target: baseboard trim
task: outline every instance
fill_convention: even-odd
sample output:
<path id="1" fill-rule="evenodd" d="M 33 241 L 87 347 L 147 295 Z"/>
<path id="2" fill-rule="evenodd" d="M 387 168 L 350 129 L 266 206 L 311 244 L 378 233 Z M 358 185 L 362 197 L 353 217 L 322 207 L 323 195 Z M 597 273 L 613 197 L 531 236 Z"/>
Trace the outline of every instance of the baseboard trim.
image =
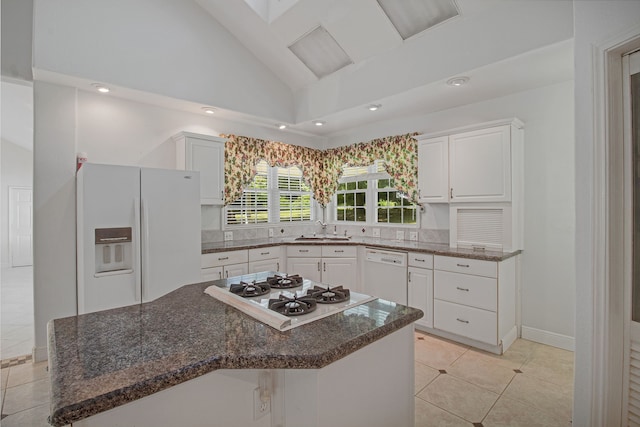
<path id="1" fill-rule="evenodd" d="M 575 351 L 575 338 L 568 336 L 552 332 L 525 326 L 521 326 L 521 332 L 522 338 L 532 341 L 552 346 L 571 351 Z"/>

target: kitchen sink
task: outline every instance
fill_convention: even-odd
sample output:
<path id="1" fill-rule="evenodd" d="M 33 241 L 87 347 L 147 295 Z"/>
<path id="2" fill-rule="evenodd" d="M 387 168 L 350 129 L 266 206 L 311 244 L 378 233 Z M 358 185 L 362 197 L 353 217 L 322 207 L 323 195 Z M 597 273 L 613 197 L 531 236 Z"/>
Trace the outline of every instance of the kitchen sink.
<path id="1" fill-rule="evenodd" d="M 307 236 L 301 235 L 303 236 L 298 237 L 293 240 L 298 241 L 321 241 L 325 240 L 334 241 L 348 241 L 352 238 L 349 236 L 325 235 L 313 236 Z"/>

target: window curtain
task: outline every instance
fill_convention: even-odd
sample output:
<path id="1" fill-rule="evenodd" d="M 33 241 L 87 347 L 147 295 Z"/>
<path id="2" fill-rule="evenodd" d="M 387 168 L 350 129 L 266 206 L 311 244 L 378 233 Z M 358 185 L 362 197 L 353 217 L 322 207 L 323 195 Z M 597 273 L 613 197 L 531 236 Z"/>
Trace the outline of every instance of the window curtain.
<path id="1" fill-rule="evenodd" d="M 241 196 L 243 190 L 251 181 L 255 175 L 257 162 L 263 159 L 271 166 L 289 167 L 295 165 L 301 169 L 304 179 L 311 188 L 315 199 L 320 205 L 327 206 L 336 190 L 344 166 L 367 166 L 379 159 L 384 160 L 387 172 L 394 180 L 396 189 L 407 194 L 412 201 L 417 202 L 417 141 L 412 137 L 419 133 L 411 133 L 403 135 L 392 136 L 323 151 L 284 143 L 234 135 L 220 135 L 228 140 L 225 145 L 225 204 L 230 204 Z"/>
<path id="2" fill-rule="evenodd" d="M 321 151 L 316 149 L 248 137 L 232 135 L 220 135 L 227 139 L 225 146 L 225 181 L 224 194 L 225 206 L 241 197 L 243 190 L 252 180 L 257 173 L 256 166 L 260 160 L 265 160 L 270 166 L 289 167 L 294 165 L 300 167 L 304 179 L 309 186 L 314 189 L 316 171 L 321 170 Z"/>

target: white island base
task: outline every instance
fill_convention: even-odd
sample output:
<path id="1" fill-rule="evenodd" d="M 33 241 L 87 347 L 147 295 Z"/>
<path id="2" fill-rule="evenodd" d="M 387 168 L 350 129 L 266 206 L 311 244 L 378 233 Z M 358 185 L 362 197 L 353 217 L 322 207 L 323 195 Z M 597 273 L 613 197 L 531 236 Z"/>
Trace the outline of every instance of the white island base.
<path id="1" fill-rule="evenodd" d="M 225 369 L 212 372 L 137 400 L 73 423 L 73 427 L 156 427 L 160 426 L 289 427 L 317 427 L 388 426 L 409 427 L 414 425 L 414 342 L 413 325 L 409 325 L 321 369 Z M 270 388 L 270 411 L 254 420 L 254 398 L 260 386 Z"/>

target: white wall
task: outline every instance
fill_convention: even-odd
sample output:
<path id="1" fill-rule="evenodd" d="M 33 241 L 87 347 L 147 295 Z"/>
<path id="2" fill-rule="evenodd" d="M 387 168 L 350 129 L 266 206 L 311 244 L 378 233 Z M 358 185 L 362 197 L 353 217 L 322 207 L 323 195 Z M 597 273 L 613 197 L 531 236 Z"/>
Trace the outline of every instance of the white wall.
<path id="1" fill-rule="evenodd" d="M 0 63 L 2 76 L 22 80 L 32 80 L 32 28 L 33 14 L 33 4 L 32 0 L 2 0 L 1 5 L 1 35 L 0 39 L 1 45 L 1 59 Z"/>
<path id="2" fill-rule="evenodd" d="M 424 133 L 439 131 L 472 124 L 511 117 L 518 117 L 525 122 L 525 247 L 523 259 L 522 310 L 522 326 L 540 332 L 543 339 L 559 339 L 569 347 L 573 345 L 575 303 L 574 214 L 574 166 L 573 81 L 562 83 L 444 111 L 383 122 L 356 129 L 330 139 L 327 144 L 331 147 L 348 144 L 354 141 L 364 141 L 378 137 L 416 131 Z M 435 209 L 435 218 L 423 217 L 422 228 L 438 228 L 445 220 L 439 215 L 441 207 L 432 204 L 426 211 Z"/>
<path id="3" fill-rule="evenodd" d="M 1 140 L 0 155 L 1 162 L 0 169 L 0 178 L 1 188 L 0 195 L 1 199 L 0 204 L 2 211 L 0 214 L 0 245 L 1 263 L 3 268 L 10 266 L 9 247 L 9 187 L 13 186 L 32 187 L 33 177 L 33 152 L 3 139 Z"/>
<path id="4" fill-rule="evenodd" d="M 595 173 L 594 164 L 604 160 L 596 157 L 595 149 L 594 114 L 595 109 L 594 90 L 594 62 L 592 56 L 593 46 L 603 43 L 622 34 L 632 27 L 637 28 L 640 15 L 640 1 L 574 1 L 575 94 L 575 115 L 576 149 L 575 154 L 576 176 L 576 277 L 577 288 L 575 381 L 573 425 L 585 426 L 598 425 L 600 421 L 592 419 L 592 408 L 596 402 L 600 403 L 603 398 L 600 394 L 594 394 L 594 387 L 603 380 L 596 379 L 593 374 L 595 366 L 593 355 L 594 339 L 594 295 L 605 295 L 604 283 L 597 283 L 592 267 L 600 261 L 592 258 L 592 252 L 594 248 L 594 237 L 592 233 L 594 188 L 593 183 Z"/>
<path id="5" fill-rule="evenodd" d="M 35 78 L 41 70 L 142 91 L 219 107 L 289 123 L 293 121 L 293 95 L 286 85 L 260 62 L 223 27 L 193 1 L 177 0 L 114 0 L 108 1 L 34 0 L 33 66 Z"/>

